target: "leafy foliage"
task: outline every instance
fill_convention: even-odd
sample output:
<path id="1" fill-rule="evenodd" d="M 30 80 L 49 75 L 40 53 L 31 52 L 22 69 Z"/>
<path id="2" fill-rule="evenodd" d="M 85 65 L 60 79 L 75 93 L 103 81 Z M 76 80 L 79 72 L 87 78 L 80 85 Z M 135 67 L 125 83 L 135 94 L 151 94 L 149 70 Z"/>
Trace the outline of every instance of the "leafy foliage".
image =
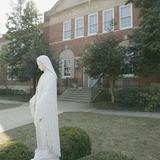
<path id="1" fill-rule="evenodd" d="M 132 108 L 132 109 L 135 108 L 141 111 L 148 111 L 152 112 L 155 111 L 159 111 L 160 109 L 160 89 L 156 88 L 129 88 L 131 89 L 126 89 L 118 90 L 116 96 L 116 103 L 123 107 Z"/>
<path id="2" fill-rule="evenodd" d="M 18 3 L 13 8 L 13 12 L 8 16 L 8 20 L 7 25 L 8 31 L 6 35 L 6 39 L 10 41 L 8 48 L 5 54 L 4 58 L 10 67 L 10 75 L 12 75 L 16 76 L 18 80 L 23 81 L 28 81 L 33 79 L 34 84 L 34 88 L 35 88 L 35 84 L 38 77 L 40 73 L 37 68 L 36 59 L 38 56 L 43 54 L 47 55 L 52 59 L 50 52 L 49 46 L 46 44 L 43 36 L 41 20 L 41 15 L 39 15 L 37 9 L 36 9 L 34 4 L 32 1 L 28 1 L 25 5 L 23 1 L 18 1 Z"/>
<path id="3" fill-rule="evenodd" d="M 160 26 L 160 1 L 158 0 L 152 1 L 144 0 L 138 1 L 140 0 L 129 0 L 129 2 L 133 2 L 136 7 L 140 8 L 140 15 L 141 21 L 140 28 L 134 35 L 132 41 L 133 46 L 132 49 L 134 53 L 133 62 L 135 73 L 139 74 L 140 75 L 145 75 L 150 74 L 155 75 L 160 73 Z"/>
<path id="4" fill-rule="evenodd" d="M 84 65 L 86 66 L 86 70 L 89 74 L 92 77 L 97 78 L 102 72 L 104 76 L 105 75 L 116 78 L 121 74 L 122 74 L 122 67 L 124 63 L 124 57 L 126 53 L 126 51 L 124 47 L 118 45 L 120 41 L 114 36 L 108 36 L 110 37 L 102 38 L 98 38 L 90 45 L 88 45 L 86 49 L 87 51 L 84 56 L 83 59 Z"/>
<path id="5" fill-rule="evenodd" d="M 60 129 L 60 133 L 61 149 L 62 154 L 61 159 L 62 160 L 75 160 L 87 155 L 89 155 L 91 152 L 91 144 L 90 139 L 87 133 L 83 130 L 79 128 L 75 127 L 64 127 Z"/>
<path id="6" fill-rule="evenodd" d="M 114 102 L 114 95 L 113 91 L 114 87 L 114 83 L 115 79 L 119 77 L 123 72 L 125 67 L 125 56 L 127 52 L 125 51 L 127 51 L 125 47 L 119 45 L 119 41 L 120 42 L 116 36 L 113 35 L 111 36 L 101 38 L 97 38 L 93 43 L 86 47 L 86 51 L 87 51 L 83 57 L 83 61 L 84 65 L 86 68 L 86 72 L 92 77 L 97 78 L 101 74 L 108 77 L 110 84 L 111 94 L 113 104 Z"/>

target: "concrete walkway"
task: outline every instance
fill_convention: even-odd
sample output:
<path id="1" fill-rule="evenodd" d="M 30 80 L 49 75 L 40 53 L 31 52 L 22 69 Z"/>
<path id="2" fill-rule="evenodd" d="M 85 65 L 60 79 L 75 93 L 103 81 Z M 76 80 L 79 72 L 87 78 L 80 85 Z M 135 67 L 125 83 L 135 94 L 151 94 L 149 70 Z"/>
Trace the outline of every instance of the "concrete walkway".
<path id="1" fill-rule="evenodd" d="M 160 118 L 160 113 L 156 113 L 138 112 L 118 111 L 106 110 L 98 110 L 88 103 L 81 103 L 71 102 L 59 101 L 58 104 L 58 111 L 60 115 L 60 113 L 69 112 L 89 112 L 102 114 L 107 115 L 123 116 L 132 117 L 137 117 L 154 118 Z M 12 109 L 0 110 L 0 133 L 1 133 L 8 130 L 13 129 L 17 127 L 25 125 L 33 122 L 33 119 L 30 112 L 28 105 L 28 103 L 24 103 L 21 107 L 13 108 Z M 5 103 L 5 101 L 2 102 Z M 1 99 L 0 102 L 1 104 Z M 17 103 L 18 105 L 18 102 Z"/>

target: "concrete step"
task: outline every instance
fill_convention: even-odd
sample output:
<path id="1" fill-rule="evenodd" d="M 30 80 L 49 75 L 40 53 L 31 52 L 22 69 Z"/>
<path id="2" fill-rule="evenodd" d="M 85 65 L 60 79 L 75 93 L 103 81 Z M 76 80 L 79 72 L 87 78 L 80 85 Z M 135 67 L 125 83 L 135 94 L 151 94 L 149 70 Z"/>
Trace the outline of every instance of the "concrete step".
<path id="1" fill-rule="evenodd" d="M 86 100 L 90 101 L 90 98 L 86 97 L 76 98 L 78 97 L 65 97 L 63 96 L 58 98 L 63 99 L 69 99 L 76 100 L 77 99 L 82 100 Z"/>
<path id="2" fill-rule="evenodd" d="M 65 98 L 58 98 L 58 100 L 63 101 L 77 102 L 81 102 L 90 103 L 90 100 L 86 99 L 88 100 L 83 99 L 79 99 Z"/>
<path id="3" fill-rule="evenodd" d="M 88 102 L 89 104 L 91 97 L 91 90 L 88 88 L 68 88 L 62 95 L 57 98 L 60 100 L 65 101 L 80 102 Z"/>

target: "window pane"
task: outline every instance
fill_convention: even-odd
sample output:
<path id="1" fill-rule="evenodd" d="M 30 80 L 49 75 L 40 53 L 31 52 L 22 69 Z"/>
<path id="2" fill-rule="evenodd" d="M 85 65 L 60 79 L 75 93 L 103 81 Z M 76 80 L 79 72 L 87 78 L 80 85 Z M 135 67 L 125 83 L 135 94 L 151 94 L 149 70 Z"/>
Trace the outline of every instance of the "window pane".
<path id="1" fill-rule="evenodd" d="M 71 31 L 65 31 L 64 34 L 64 39 L 69 39 L 71 36 Z"/>
<path id="2" fill-rule="evenodd" d="M 93 24 L 95 25 L 91 25 L 90 28 L 90 33 L 97 33 L 97 24 Z"/>
<path id="3" fill-rule="evenodd" d="M 97 15 L 92 15 L 91 17 L 90 15 L 89 23 L 90 25 L 98 23 L 97 22 Z"/>
<path id="4" fill-rule="evenodd" d="M 71 74 L 70 61 L 71 60 L 64 60 L 64 67 L 63 65 L 64 69 L 64 76 L 70 76 Z"/>
<path id="5" fill-rule="evenodd" d="M 131 17 L 126 17 L 128 18 L 122 18 L 121 21 L 121 28 L 124 28 L 132 26 L 131 25 Z"/>
<path id="6" fill-rule="evenodd" d="M 69 22 L 65 23 L 64 31 L 65 30 L 66 31 L 71 30 L 71 22 Z"/>
<path id="7" fill-rule="evenodd" d="M 109 21 L 113 19 L 113 11 L 106 11 L 104 14 L 104 21 Z"/>
<path id="8" fill-rule="evenodd" d="M 63 32 L 64 36 L 64 39 L 70 39 L 71 37 L 71 22 L 70 21 L 66 23 L 64 23 L 64 34 Z"/>
<path id="9" fill-rule="evenodd" d="M 125 6 L 127 7 L 122 7 L 121 10 L 121 17 L 124 17 L 131 16 L 131 7 L 129 6 Z"/>
<path id="10" fill-rule="evenodd" d="M 84 36 L 84 25 L 83 18 L 79 18 L 81 19 L 76 20 L 76 37 L 79 37 Z"/>
<path id="11" fill-rule="evenodd" d="M 76 37 L 84 36 L 84 30 L 85 29 L 81 28 L 77 30 L 76 33 Z"/>
<path id="12" fill-rule="evenodd" d="M 109 22 L 105 22 L 104 25 L 104 30 L 107 32 L 114 30 L 113 29 L 112 21 L 107 21 Z"/>
<path id="13" fill-rule="evenodd" d="M 78 19 L 77 22 L 76 26 L 78 27 L 76 28 L 80 28 L 83 27 L 83 19 Z"/>

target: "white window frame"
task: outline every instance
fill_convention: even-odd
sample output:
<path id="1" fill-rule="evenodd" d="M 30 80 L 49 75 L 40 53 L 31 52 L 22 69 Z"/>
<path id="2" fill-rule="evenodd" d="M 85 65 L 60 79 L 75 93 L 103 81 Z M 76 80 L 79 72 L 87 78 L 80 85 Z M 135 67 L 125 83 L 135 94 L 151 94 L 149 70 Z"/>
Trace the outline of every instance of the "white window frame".
<path id="1" fill-rule="evenodd" d="M 113 22 L 113 26 L 111 32 L 112 31 L 114 31 L 114 23 L 115 17 L 113 16 L 115 16 L 114 12 L 114 8 L 111 9 L 108 9 L 103 11 L 103 26 L 102 24 L 103 28 L 103 33 L 107 33 L 110 32 L 110 31 L 105 31 L 105 26 L 104 24 L 105 20 L 104 22 L 105 15 L 104 17 L 105 13 L 106 12 L 112 11 Z"/>
<path id="2" fill-rule="evenodd" d="M 120 30 L 125 30 L 126 29 L 133 28 L 133 6 L 131 2 L 130 4 L 126 5 L 121 5 L 119 8 L 119 16 L 120 14 L 119 19 L 119 23 L 120 21 L 119 26 Z M 122 8 L 127 7 L 125 6 L 130 6 L 131 10 L 131 26 L 125 27 L 121 27 L 121 21 L 122 17 L 121 16 L 121 12 Z M 124 17 L 123 16 L 123 18 L 124 18 Z"/>
<path id="3" fill-rule="evenodd" d="M 66 61 L 69 60 L 70 62 L 72 61 L 70 59 L 64 59 L 62 60 L 62 78 L 70 78 L 71 77 L 71 72 L 70 75 L 66 76 L 64 75 L 64 61 Z M 70 71 L 71 71 L 71 68 L 70 68 Z M 70 67 L 71 67 L 71 66 Z"/>
<path id="4" fill-rule="evenodd" d="M 71 20 L 69 20 L 64 22 L 63 23 L 63 41 L 71 40 L 72 32 L 72 25 Z M 65 24 L 70 22 L 71 24 L 71 28 L 70 32 L 71 30 L 70 38 L 65 39 L 64 34 L 65 28 Z"/>
<path id="5" fill-rule="evenodd" d="M 91 14 L 88 15 L 88 36 L 94 35 L 98 34 L 99 27 L 98 22 L 98 12 Z M 95 15 L 97 16 L 97 32 L 95 33 L 90 33 L 90 25 L 89 21 L 91 16 L 92 16 Z"/>
<path id="6" fill-rule="evenodd" d="M 84 17 L 83 16 L 75 18 L 75 38 L 79 38 L 84 37 Z M 83 25 L 83 35 L 81 36 L 76 36 L 77 30 L 77 22 L 76 24 L 77 20 L 80 20 L 78 19 L 82 19 Z"/>

